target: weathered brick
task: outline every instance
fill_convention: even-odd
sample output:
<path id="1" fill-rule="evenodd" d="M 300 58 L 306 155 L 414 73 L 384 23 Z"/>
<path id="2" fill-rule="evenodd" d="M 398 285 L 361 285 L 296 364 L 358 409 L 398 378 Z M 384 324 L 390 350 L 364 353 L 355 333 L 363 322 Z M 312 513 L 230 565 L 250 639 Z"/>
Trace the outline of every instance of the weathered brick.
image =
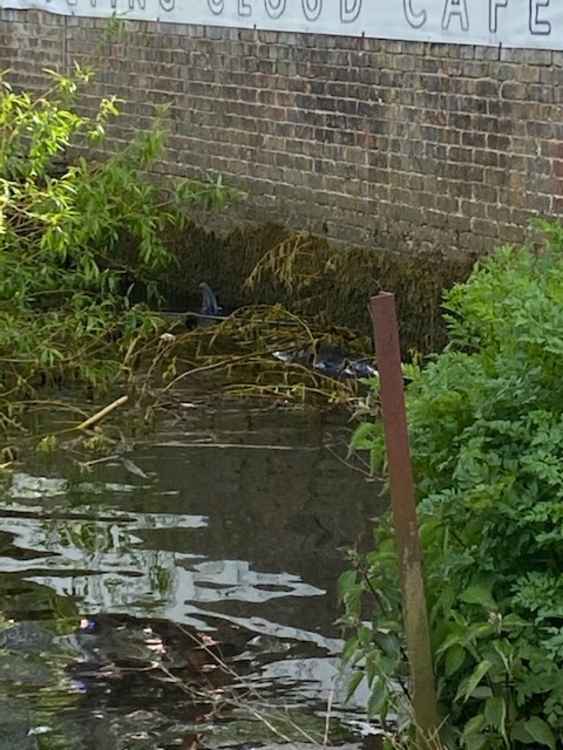
<path id="1" fill-rule="evenodd" d="M 109 147 L 122 148 L 139 128 L 148 128 L 158 103 L 170 104 L 167 116 L 171 132 L 164 156 L 154 168 L 155 175 L 204 177 L 210 171 L 221 171 L 229 181 L 249 193 L 244 216 L 263 216 L 267 210 L 297 227 L 323 231 L 334 241 L 370 243 L 374 233 L 399 252 L 437 244 L 446 249 L 485 251 L 500 241 L 521 241 L 531 214 L 563 211 L 563 53 L 540 50 L 517 50 L 297 34 L 293 33 L 126 21 L 119 40 L 108 40 L 101 32 L 108 27 L 104 20 L 4 10 L 0 12 L 0 66 L 12 69 L 11 81 L 38 91 L 46 87 L 45 67 L 68 71 L 74 60 L 82 64 L 93 63 L 100 73 L 80 104 L 82 112 L 94 113 L 100 96 L 115 94 L 127 99 L 122 116 L 110 131 Z"/>

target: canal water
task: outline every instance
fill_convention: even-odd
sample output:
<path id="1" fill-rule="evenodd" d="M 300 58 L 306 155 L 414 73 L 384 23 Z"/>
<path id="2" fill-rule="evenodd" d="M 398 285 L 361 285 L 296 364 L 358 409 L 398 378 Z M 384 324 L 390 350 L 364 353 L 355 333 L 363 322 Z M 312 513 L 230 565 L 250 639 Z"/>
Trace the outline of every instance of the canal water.
<path id="1" fill-rule="evenodd" d="M 369 532 L 369 521 L 383 506 L 377 487 L 343 461 L 351 431 L 343 418 L 316 411 L 224 400 L 186 391 L 180 404 L 161 421 L 156 431 L 83 470 L 69 451 L 21 463 L 0 482 L 0 750 L 100 750 L 249 747 L 290 741 L 311 744 L 360 742 L 369 730 L 362 707 L 367 696 L 361 692 L 348 704 L 338 658 L 343 645 L 338 627 L 337 578 L 345 568 L 344 551 Z"/>

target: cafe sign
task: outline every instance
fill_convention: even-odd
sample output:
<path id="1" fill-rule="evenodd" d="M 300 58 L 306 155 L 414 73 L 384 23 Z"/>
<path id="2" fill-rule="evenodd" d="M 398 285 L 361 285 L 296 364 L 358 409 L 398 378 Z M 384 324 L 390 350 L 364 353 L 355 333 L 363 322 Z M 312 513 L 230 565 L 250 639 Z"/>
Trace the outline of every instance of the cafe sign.
<path id="1" fill-rule="evenodd" d="M 0 9 L 40 9 L 60 14 L 87 17 L 113 17 L 201 25 L 256 29 L 289 32 L 371 37 L 385 39 L 563 50 L 563 2 L 559 0 L 0 0 Z"/>

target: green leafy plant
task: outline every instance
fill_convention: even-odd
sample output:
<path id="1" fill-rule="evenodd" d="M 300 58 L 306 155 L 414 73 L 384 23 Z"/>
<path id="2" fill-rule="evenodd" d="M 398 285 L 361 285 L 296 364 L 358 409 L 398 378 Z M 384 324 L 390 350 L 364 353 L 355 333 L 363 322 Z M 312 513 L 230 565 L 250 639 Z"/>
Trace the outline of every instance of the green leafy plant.
<path id="1" fill-rule="evenodd" d="M 538 256 L 528 249 L 503 248 L 476 266 L 468 282 L 456 286 L 444 297 L 451 344 L 424 367 L 410 367 L 407 406 L 423 550 L 436 679 L 447 747 L 474 750 L 560 748 L 563 729 L 563 382 L 560 374 L 563 349 L 563 231 L 559 225 L 544 223 L 548 243 Z M 398 567 L 389 519 L 376 525 L 374 552 L 352 555 L 353 567 L 341 580 L 345 624 L 353 630 L 344 657 L 367 677 L 371 690 L 370 713 L 386 716 L 405 697 L 397 685 L 409 690 L 402 640 Z M 385 456 L 381 426 L 374 422 L 358 427 L 351 448 L 370 451 L 373 466 L 381 466 Z"/>
<path id="2" fill-rule="evenodd" d="M 99 390 L 107 389 L 129 373 L 137 350 L 158 332 L 162 322 L 142 304 L 132 304 L 134 288 L 136 299 L 158 297 L 158 275 L 175 261 L 164 243 L 168 229 L 182 227 L 186 219 L 183 209 L 196 201 L 216 205 L 224 201 L 227 192 L 219 181 L 209 185 L 187 182 L 173 186 L 164 199 L 161 190 L 143 177 L 164 147 L 165 132 L 158 118 L 151 130 L 142 133 L 126 148 L 98 163 L 85 155 L 104 141 L 108 124 L 119 115 L 119 102 L 114 98 L 102 99 L 93 118 L 80 114 L 78 105 L 81 88 L 88 84 L 92 73 L 77 67 L 72 77 L 51 73 L 52 87 L 40 97 L 12 89 L 4 76 L 0 78 L 0 426 L 13 426 L 17 407 L 32 398 L 38 386 L 48 383 L 75 383 Z"/>

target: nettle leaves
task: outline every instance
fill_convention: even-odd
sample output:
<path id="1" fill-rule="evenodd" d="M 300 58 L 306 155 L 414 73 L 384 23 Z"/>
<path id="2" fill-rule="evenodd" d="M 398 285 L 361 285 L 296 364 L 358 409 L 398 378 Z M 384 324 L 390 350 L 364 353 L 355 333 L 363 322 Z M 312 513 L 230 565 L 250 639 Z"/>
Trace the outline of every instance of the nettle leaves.
<path id="1" fill-rule="evenodd" d="M 539 257 L 526 249 L 502 248 L 496 255 L 479 263 L 468 281 L 453 288 L 445 297 L 451 342 L 447 350 L 426 364 L 406 390 L 412 456 L 419 498 L 419 516 L 437 684 L 447 747 L 468 750 L 520 750 L 528 746 L 558 750 L 563 734 L 563 381 L 560 374 L 563 349 L 563 228 L 546 223 L 547 245 Z M 385 720 L 405 698 L 407 668 L 402 641 L 396 647 L 394 662 L 381 646 L 377 634 L 395 621 L 394 637 L 402 639 L 398 572 L 390 523 L 378 524 L 375 551 L 354 558 L 354 606 L 361 614 L 363 636 L 345 654 L 357 666 L 378 665 L 375 704 Z M 352 440 L 352 449 L 369 451 L 374 472 L 384 468 L 385 452 L 380 424 L 361 424 Z M 343 578 L 344 607 L 350 580 Z"/>

